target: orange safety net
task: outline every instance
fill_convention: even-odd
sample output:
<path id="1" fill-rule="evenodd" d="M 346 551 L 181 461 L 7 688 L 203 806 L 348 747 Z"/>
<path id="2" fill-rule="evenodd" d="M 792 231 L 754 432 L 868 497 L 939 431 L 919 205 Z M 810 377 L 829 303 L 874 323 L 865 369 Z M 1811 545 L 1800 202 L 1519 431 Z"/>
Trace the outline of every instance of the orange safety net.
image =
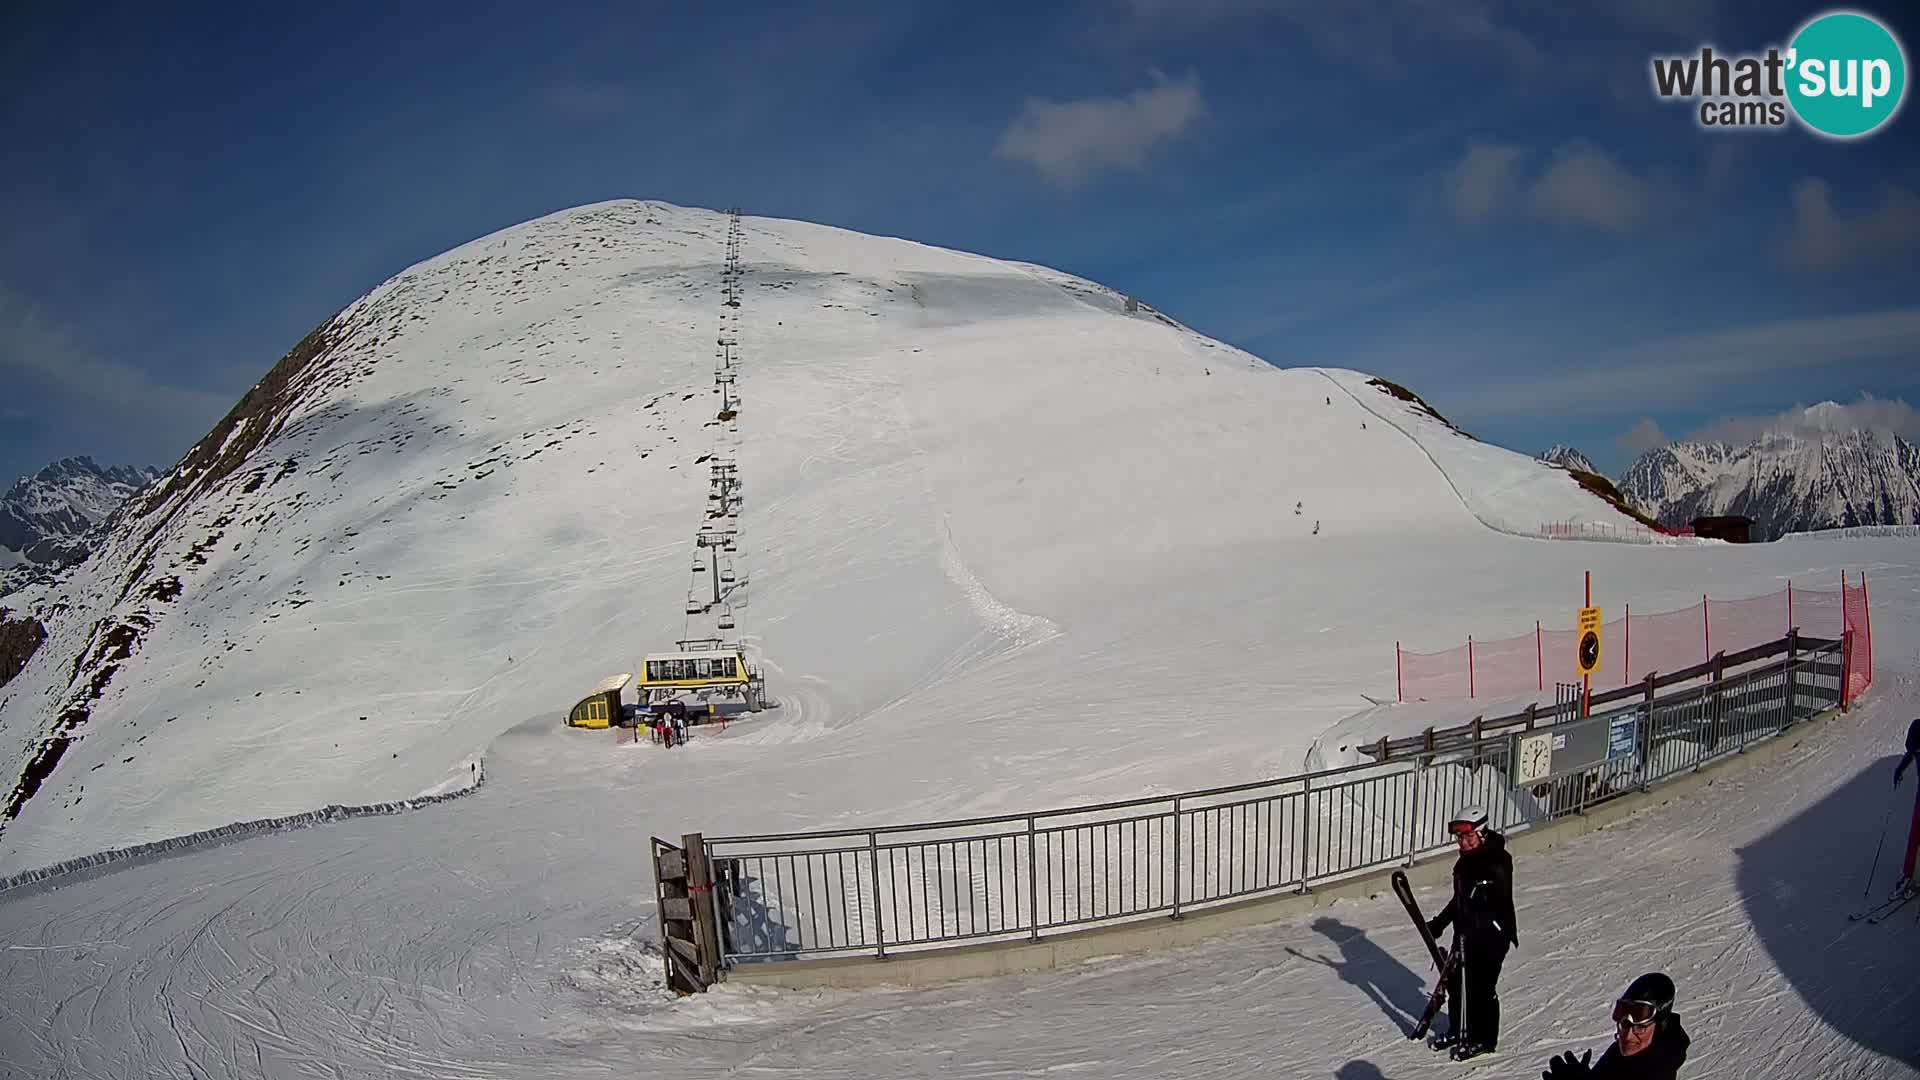
<path id="1" fill-rule="evenodd" d="M 1711 661 L 1715 654 L 1730 654 L 1778 640 L 1796 626 L 1804 636 L 1845 640 L 1849 701 L 1872 683 L 1870 614 L 1866 581 L 1850 582 L 1843 575 L 1842 590 L 1812 590 L 1792 586 L 1761 596 L 1736 599 L 1703 598 L 1700 603 L 1672 611 L 1642 614 L 1629 608 L 1603 626 L 1601 662 L 1592 679 L 1596 687 L 1620 686 L 1644 679 L 1650 673 L 1679 670 Z M 1578 682 L 1577 631 L 1536 626 L 1529 634 L 1495 640 L 1472 639 L 1468 644 L 1439 652 L 1419 653 L 1395 647 L 1400 701 L 1517 697 L 1530 693 L 1547 693 L 1555 684 Z"/>

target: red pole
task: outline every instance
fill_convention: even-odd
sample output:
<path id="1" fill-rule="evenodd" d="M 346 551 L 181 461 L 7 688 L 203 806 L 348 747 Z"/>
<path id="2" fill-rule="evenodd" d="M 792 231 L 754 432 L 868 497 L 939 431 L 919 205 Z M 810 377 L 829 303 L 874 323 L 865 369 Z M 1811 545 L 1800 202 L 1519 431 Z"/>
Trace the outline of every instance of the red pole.
<path id="1" fill-rule="evenodd" d="M 1583 675 L 1583 690 L 1581 715 L 1586 717 L 1590 712 L 1590 675 Z M 1591 570 L 1584 571 L 1585 606 L 1591 607 Z"/>
<path id="2" fill-rule="evenodd" d="M 1793 613 L 1793 596 L 1790 578 L 1787 584 L 1787 630 L 1790 631 L 1794 628 Z"/>
<path id="3" fill-rule="evenodd" d="M 1536 619 L 1536 647 L 1537 669 L 1537 690 L 1543 691 L 1544 687 L 1543 664 L 1543 653 L 1541 629 L 1540 623 Z"/>
<path id="4" fill-rule="evenodd" d="M 1871 611 L 1867 580 L 1863 571 L 1862 576 L 1862 590 L 1863 598 L 1862 605 L 1866 636 L 1865 653 L 1867 660 L 1866 682 L 1870 686 L 1873 678 L 1872 663 L 1873 651 L 1872 647 L 1873 637 L 1871 629 Z"/>
<path id="5" fill-rule="evenodd" d="M 1395 644 L 1396 658 L 1396 678 L 1397 698 L 1400 702 L 1404 702 L 1404 688 L 1400 644 L 1397 640 Z"/>
<path id="6" fill-rule="evenodd" d="M 1475 682 L 1474 669 L 1473 642 L 1470 634 L 1467 640 L 1467 653 L 1469 664 L 1469 676 L 1470 698 L 1475 697 Z"/>

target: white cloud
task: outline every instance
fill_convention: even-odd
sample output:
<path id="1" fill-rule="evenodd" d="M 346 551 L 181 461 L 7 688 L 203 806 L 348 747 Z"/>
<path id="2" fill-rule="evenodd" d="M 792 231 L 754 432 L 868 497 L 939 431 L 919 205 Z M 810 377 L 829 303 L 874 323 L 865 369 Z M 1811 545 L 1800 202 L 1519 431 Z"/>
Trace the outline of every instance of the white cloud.
<path id="1" fill-rule="evenodd" d="M 1476 225 L 1521 209 L 1536 219 L 1614 231 L 1627 229 L 1647 216 L 1654 201 L 1654 185 L 1635 174 L 1597 146 L 1577 139 L 1558 148 L 1538 177 L 1526 177 L 1520 168 L 1525 152 L 1519 147 L 1487 141 L 1471 141 L 1463 158 L 1441 176 L 1442 196 L 1458 222 Z"/>
<path id="2" fill-rule="evenodd" d="M 1155 145 L 1178 136 L 1206 112 L 1198 82 L 1191 75 L 1180 81 L 1170 81 L 1155 73 L 1155 85 L 1121 97 L 1105 97 L 1056 102 L 1030 98 L 999 141 L 995 156 L 1029 163 L 1048 181 L 1067 190 L 1078 187 L 1095 173 L 1107 169 L 1141 169 L 1148 151 Z"/>
<path id="3" fill-rule="evenodd" d="M 1535 185 L 1530 196 L 1531 209 L 1537 217 L 1616 231 L 1629 227 L 1645 214 L 1649 200 L 1648 185 L 1599 148 L 1581 142 L 1564 146 Z"/>
<path id="4" fill-rule="evenodd" d="M 1626 458 L 1632 459 L 1649 450 L 1666 445 L 1672 441 L 1662 430 L 1657 422 L 1649 417 L 1644 417 L 1628 429 L 1615 437 L 1613 441 L 1617 451 Z"/>
<path id="5" fill-rule="evenodd" d="M 1512 202 L 1519 188 L 1518 167 L 1523 151 L 1516 146 L 1480 141 L 1471 142 L 1464 157 L 1446 173 L 1442 182 L 1443 194 L 1456 219 L 1466 224 L 1479 224 L 1491 218 L 1498 210 Z"/>
<path id="6" fill-rule="evenodd" d="M 1824 180 L 1808 177 L 1793 186 L 1794 222 L 1782 245 L 1783 261 L 1791 268 L 1801 270 L 1826 270 L 1909 257 L 1920 247 L 1920 194 L 1888 183 L 1880 188 L 1878 200 L 1872 207 L 1851 215 L 1834 209 L 1830 189 Z"/>
<path id="7" fill-rule="evenodd" d="M 1800 405 L 1776 415 L 1724 417 L 1690 436 L 1691 440 L 1745 444 L 1772 433 L 1811 435 L 1862 430 L 1889 431 L 1910 439 L 1920 437 L 1920 412 L 1901 399 L 1885 400 L 1864 393 L 1859 400 L 1849 405 L 1830 401 L 1811 407 Z"/>
<path id="8" fill-rule="evenodd" d="M 1548 53 L 1525 34 L 1496 20 L 1493 14 L 1493 5 L 1469 0 L 1403 0 L 1402 7 L 1414 16 L 1417 34 L 1428 42 L 1434 37 L 1475 46 L 1503 57 L 1514 67 L 1523 71 L 1538 70 L 1552 63 Z M 1338 9 L 1346 5 L 1327 5 Z"/>

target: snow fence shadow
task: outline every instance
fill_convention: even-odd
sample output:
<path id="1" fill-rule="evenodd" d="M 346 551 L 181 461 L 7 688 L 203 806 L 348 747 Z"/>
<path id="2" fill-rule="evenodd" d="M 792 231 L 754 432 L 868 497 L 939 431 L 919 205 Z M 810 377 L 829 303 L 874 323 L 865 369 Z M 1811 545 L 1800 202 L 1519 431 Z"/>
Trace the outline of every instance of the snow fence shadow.
<path id="1" fill-rule="evenodd" d="M 0 879 L 0 895 L 41 883 L 61 883 L 70 876 L 142 860 L 155 859 L 215 844 L 232 842 L 253 836 L 357 818 L 400 814 L 470 795 L 485 783 L 484 765 L 477 759 L 471 761 L 471 781 L 455 789 L 403 800 L 360 805 L 334 805 L 277 817 L 236 823 L 152 842 L 75 857 L 49 866 L 26 870 Z"/>
<path id="2" fill-rule="evenodd" d="M 1828 1027 L 1866 1050 L 1920 1068 L 1920 980 L 1915 979 L 1915 904 L 1878 925 L 1847 921 L 1845 915 L 1887 895 L 1896 881 L 1914 793 L 1910 786 L 1890 787 L 1897 758 L 1889 756 L 1864 769 L 1795 817 L 1737 852 L 1740 861 L 1735 880 L 1753 930 L 1780 972 L 1811 1011 Z M 1866 878 L 1883 820 L 1887 836 L 1873 883 Z"/>

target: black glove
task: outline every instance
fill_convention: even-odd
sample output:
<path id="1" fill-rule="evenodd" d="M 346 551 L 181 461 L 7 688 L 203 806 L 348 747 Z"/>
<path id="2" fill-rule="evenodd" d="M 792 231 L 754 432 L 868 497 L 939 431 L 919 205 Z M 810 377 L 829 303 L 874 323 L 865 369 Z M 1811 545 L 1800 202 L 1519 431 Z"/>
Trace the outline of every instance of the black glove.
<path id="1" fill-rule="evenodd" d="M 1590 1065 L 1592 1054 L 1590 1048 L 1577 1060 L 1571 1051 L 1551 1059 L 1549 1069 L 1542 1073 L 1542 1080 L 1585 1080 L 1593 1075 Z"/>

